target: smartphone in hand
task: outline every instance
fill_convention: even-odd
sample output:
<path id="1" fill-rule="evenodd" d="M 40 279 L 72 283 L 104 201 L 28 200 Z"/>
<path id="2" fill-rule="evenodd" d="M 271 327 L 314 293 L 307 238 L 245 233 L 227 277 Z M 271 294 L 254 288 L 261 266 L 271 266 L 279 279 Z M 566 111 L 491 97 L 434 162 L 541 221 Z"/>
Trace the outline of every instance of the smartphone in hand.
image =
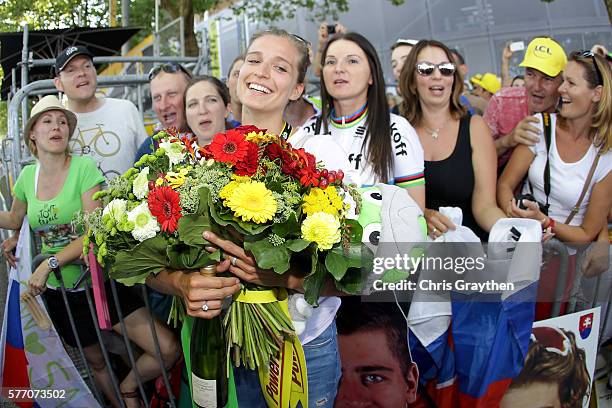
<path id="1" fill-rule="evenodd" d="M 519 41 L 517 42 L 512 42 L 509 46 L 510 50 L 513 52 L 521 51 L 525 50 L 525 45 L 523 41 Z"/>

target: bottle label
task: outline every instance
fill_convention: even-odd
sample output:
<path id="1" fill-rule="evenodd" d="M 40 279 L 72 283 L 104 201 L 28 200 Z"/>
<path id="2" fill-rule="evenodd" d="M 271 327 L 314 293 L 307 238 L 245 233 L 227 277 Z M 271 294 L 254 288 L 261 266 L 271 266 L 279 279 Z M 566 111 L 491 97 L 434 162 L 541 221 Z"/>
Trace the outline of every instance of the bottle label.
<path id="1" fill-rule="evenodd" d="M 206 408 L 217 408 L 217 399 L 216 380 L 208 380 L 200 378 L 193 373 L 191 374 L 192 380 L 192 393 L 193 400 L 199 407 Z"/>

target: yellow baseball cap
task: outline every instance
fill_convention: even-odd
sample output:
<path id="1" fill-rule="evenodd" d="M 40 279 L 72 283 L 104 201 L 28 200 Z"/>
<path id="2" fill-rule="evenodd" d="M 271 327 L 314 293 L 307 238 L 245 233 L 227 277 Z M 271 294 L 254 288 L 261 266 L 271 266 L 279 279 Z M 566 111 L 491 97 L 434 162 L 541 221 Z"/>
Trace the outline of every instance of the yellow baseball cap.
<path id="1" fill-rule="evenodd" d="M 494 95 L 501 87 L 501 82 L 495 74 L 491 73 L 485 73 L 479 77 L 476 75 L 469 80 L 474 84 L 480 86 L 484 89 Z"/>
<path id="2" fill-rule="evenodd" d="M 519 66 L 531 68 L 535 69 L 551 77 L 556 77 L 565 67 L 567 63 L 567 57 L 562 47 L 555 41 L 546 37 L 539 37 L 533 39 L 528 46 L 523 60 Z"/>

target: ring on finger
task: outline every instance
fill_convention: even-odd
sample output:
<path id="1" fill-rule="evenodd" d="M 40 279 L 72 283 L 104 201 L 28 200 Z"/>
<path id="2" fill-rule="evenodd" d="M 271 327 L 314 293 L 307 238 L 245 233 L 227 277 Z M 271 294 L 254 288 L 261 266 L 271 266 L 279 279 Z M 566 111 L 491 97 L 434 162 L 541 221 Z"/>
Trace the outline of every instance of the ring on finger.
<path id="1" fill-rule="evenodd" d="M 233 256 L 232 258 L 231 256 L 231 264 L 232 266 L 236 266 L 238 258 L 237 260 L 237 257 Z"/>
<path id="2" fill-rule="evenodd" d="M 209 310 L 209 305 L 208 307 L 207 301 L 205 301 L 202 307 L 202 309 L 205 313 L 206 312 Z"/>
<path id="3" fill-rule="evenodd" d="M 434 227 L 432 231 L 432 234 L 435 235 L 436 235 L 438 231 L 437 227 Z"/>

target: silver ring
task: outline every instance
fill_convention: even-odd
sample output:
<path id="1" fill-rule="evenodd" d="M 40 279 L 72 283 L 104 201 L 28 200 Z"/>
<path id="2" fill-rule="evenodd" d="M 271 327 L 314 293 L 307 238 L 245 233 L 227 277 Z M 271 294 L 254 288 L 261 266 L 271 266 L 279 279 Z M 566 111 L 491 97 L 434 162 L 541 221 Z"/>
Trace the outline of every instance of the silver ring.
<path id="1" fill-rule="evenodd" d="M 432 231 L 432 235 L 433 233 L 435 235 L 438 230 L 437 231 L 437 227 L 434 227 Z"/>
<path id="2" fill-rule="evenodd" d="M 232 266 L 236 266 L 238 258 L 237 260 L 237 256 L 236 258 L 235 256 L 231 258 L 231 264 Z"/>
<path id="3" fill-rule="evenodd" d="M 206 300 L 202 307 L 202 309 L 205 313 L 206 312 L 209 310 L 209 307 Z"/>

